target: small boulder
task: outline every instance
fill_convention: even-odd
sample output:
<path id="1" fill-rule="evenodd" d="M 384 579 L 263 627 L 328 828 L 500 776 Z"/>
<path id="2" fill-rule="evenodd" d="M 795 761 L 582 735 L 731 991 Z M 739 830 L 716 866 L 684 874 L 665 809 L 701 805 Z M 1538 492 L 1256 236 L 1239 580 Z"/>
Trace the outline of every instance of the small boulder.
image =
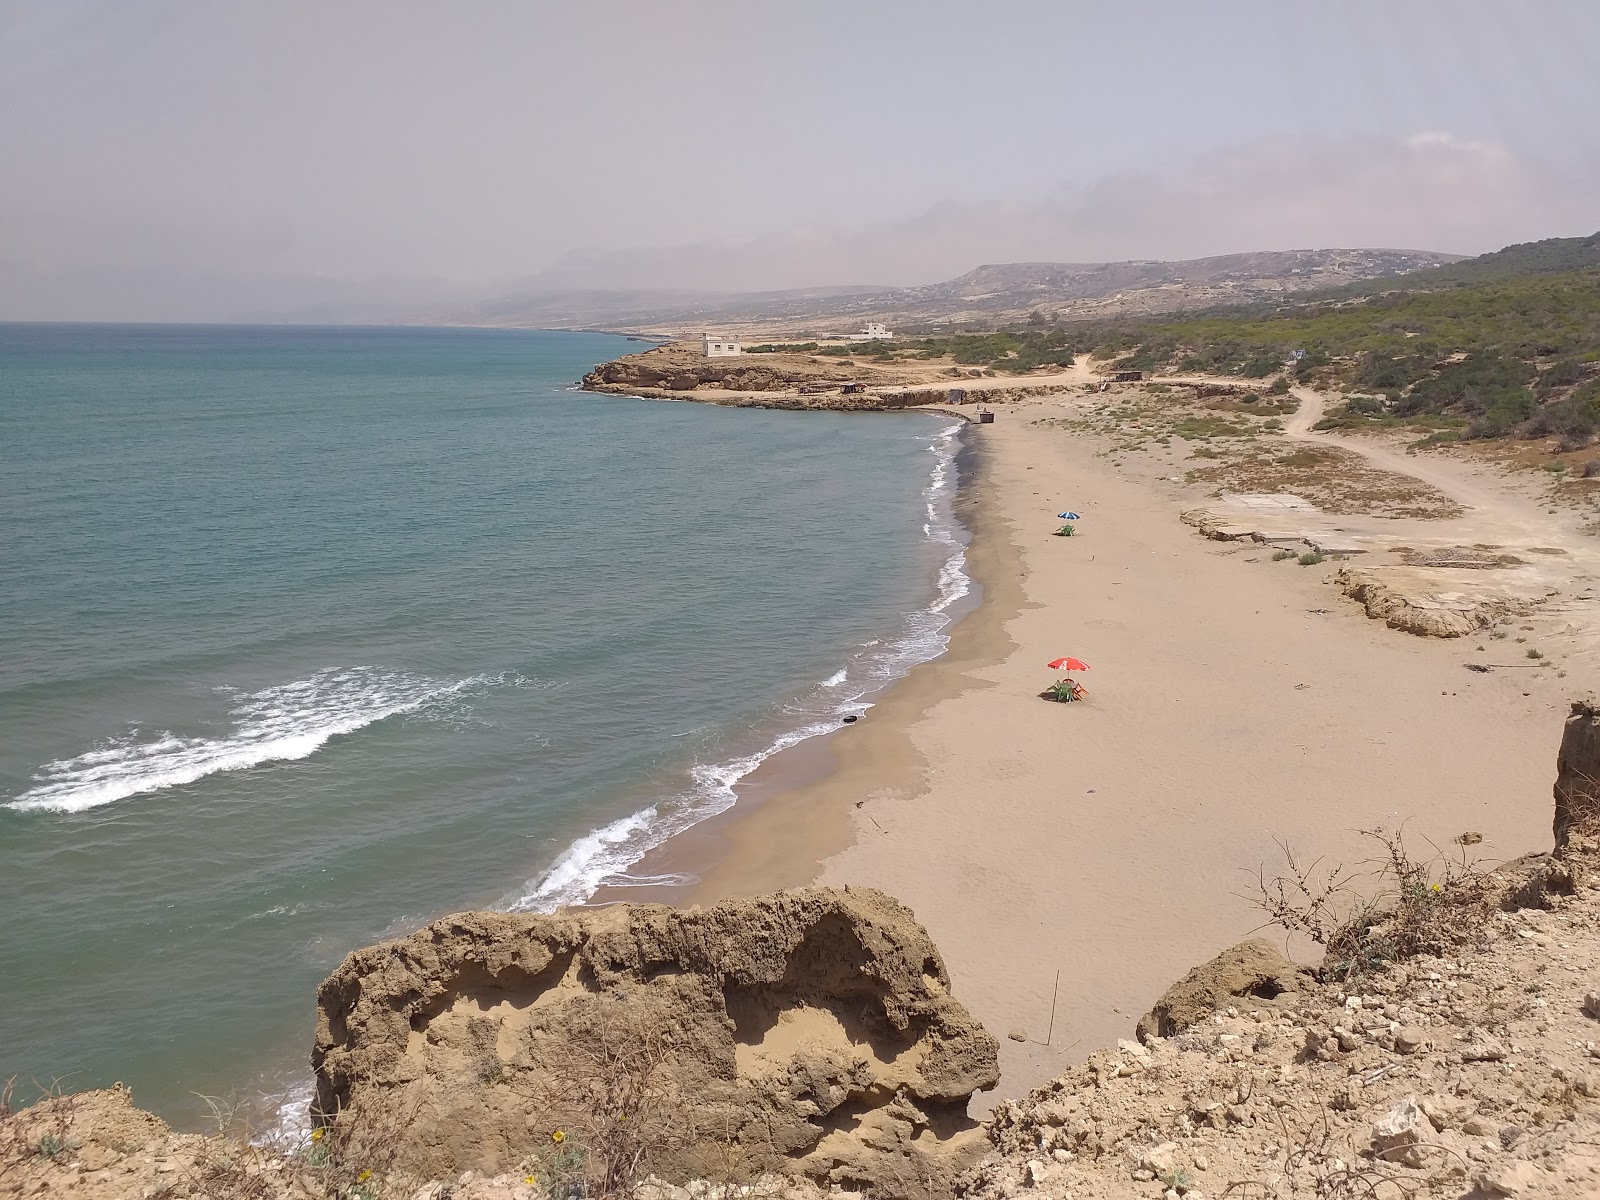
<path id="1" fill-rule="evenodd" d="M 1380 1159 L 1415 1168 L 1423 1165 L 1424 1157 L 1420 1144 L 1432 1136 L 1434 1131 L 1415 1096 L 1406 1096 L 1373 1124 L 1371 1134 L 1374 1147 Z"/>
<path id="2" fill-rule="evenodd" d="M 1138 1023 L 1136 1034 L 1141 1041 L 1148 1036 L 1170 1037 L 1185 1030 L 1235 998 L 1248 997 L 1255 1001 L 1271 1001 L 1283 994 L 1307 990 L 1316 983 L 1313 972 L 1286 959 L 1273 944 L 1263 939 L 1252 939 L 1228 949 L 1187 974 L 1164 993 L 1149 1012 Z"/>
<path id="3" fill-rule="evenodd" d="M 1498 1062 L 1506 1059 L 1508 1051 L 1505 1046 L 1491 1034 L 1481 1030 L 1474 1030 L 1461 1052 L 1464 1062 Z"/>
<path id="4" fill-rule="evenodd" d="M 1479 1190 L 1488 1196 L 1503 1197 L 1513 1197 L 1533 1193 L 1548 1177 L 1546 1172 L 1526 1160 L 1516 1160 L 1490 1169 L 1481 1173 L 1476 1181 Z"/>
<path id="5" fill-rule="evenodd" d="M 1394 1036 L 1395 1049 L 1398 1053 L 1408 1055 L 1413 1054 L 1424 1048 L 1428 1043 L 1428 1035 L 1418 1027 L 1412 1026 L 1405 1026 L 1398 1030 Z"/>

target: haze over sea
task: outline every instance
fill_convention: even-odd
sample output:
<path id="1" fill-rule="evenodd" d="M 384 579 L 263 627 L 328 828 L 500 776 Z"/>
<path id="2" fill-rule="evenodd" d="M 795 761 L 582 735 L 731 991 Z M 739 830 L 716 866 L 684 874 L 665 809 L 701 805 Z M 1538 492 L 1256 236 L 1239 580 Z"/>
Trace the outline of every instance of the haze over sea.
<path id="1" fill-rule="evenodd" d="M 545 908 L 582 899 L 667 836 L 731 804 L 733 784 L 776 748 L 836 726 L 884 684 L 941 649 L 949 605 L 966 591 L 960 532 L 951 512 L 957 438 L 948 418 L 744 410 L 581 394 L 571 384 L 594 363 L 637 348 L 610 335 L 433 329 L 0 325 L 0 842 L 0 1071 L 87 1088 L 123 1079 L 143 1106 L 192 1124 L 202 1094 L 275 1090 L 306 1078 L 316 985 L 349 949 L 468 907 Z"/>

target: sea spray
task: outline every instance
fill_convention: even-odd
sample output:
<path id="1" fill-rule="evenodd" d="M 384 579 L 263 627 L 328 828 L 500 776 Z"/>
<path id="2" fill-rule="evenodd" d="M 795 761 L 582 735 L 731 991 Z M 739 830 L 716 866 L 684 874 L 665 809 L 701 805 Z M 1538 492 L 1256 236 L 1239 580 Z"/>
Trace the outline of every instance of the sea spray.
<path id="1" fill-rule="evenodd" d="M 235 694 L 229 715 L 234 726 L 221 737 L 183 737 L 168 731 L 146 738 L 136 729 L 108 739 L 79 755 L 46 763 L 34 774 L 34 786 L 3 805 L 17 811 L 80 812 L 132 797 L 193 783 L 215 773 L 241 771 L 268 763 L 300 760 L 309 757 L 334 738 L 396 716 L 418 713 L 475 689 L 507 681 L 507 677 L 474 676 L 446 683 L 409 672 L 366 666 L 322 670 L 310 676 L 250 693 Z"/>

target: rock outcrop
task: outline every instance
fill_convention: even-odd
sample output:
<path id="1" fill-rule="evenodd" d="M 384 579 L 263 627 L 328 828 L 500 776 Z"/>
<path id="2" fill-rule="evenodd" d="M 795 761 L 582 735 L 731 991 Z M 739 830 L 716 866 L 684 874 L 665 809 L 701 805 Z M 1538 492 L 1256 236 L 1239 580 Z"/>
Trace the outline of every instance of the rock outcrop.
<path id="1" fill-rule="evenodd" d="M 1405 1197 L 1414 1200 L 1568 1200 L 1600 1196 L 1600 990 L 1592 974 L 1600 952 L 1600 852 L 1591 838 L 1574 831 L 1565 851 L 1516 860 L 1491 876 L 1500 903 L 1473 926 L 1471 940 L 1442 956 L 1423 955 L 1379 966 L 1353 979 L 1306 984 L 1268 999 L 1229 993 L 1252 974 L 1257 951 L 1238 946 L 1183 982 L 1217 976 L 1218 986 L 1174 989 L 1160 1003 L 1183 1013 L 1186 1026 L 1169 1037 L 1152 1033 L 1146 1017 L 1139 1042 L 1121 1041 L 1020 1101 L 1001 1101 L 989 1129 L 996 1151 L 956 1184 L 962 1200 L 1008 1200 L 1022 1193 L 1043 1200 L 1120 1200 L 1140 1196 L 1214 1200 L 1219 1196 L 1356 1198 Z M 1557 875 L 1571 888 L 1534 886 Z"/>
<path id="2" fill-rule="evenodd" d="M 314 1062 L 321 1119 L 404 1113 L 406 1150 L 400 1165 L 421 1178 L 507 1169 L 575 1127 L 593 1144 L 640 1138 L 643 1170 L 681 1179 L 705 1173 L 707 1155 L 738 1156 L 743 1171 L 789 1169 L 834 1184 L 866 1184 L 896 1196 L 938 1192 L 982 1140 L 965 1113 L 971 1095 L 998 1082 L 997 1043 L 950 995 L 949 975 L 936 948 L 907 908 L 876 890 L 817 888 L 687 910 L 631 905 L 539 915 L 469 913 L 440 920 L 410 937 L 356 951 L 322 984 Z"/>
<path id="3" fill-rule="evenodd" d="M 903 407 L 909 402 L 896 393 L 860 390 L 841 391 L 847 385 L 893 389 L 917 381 L 917 376 L 895 367 L 799 353 L 780 353 L 706 359 L 696 343 L 673 343 L 601 364 L 582 378 L 584 390 L 630 395 L 663 396 L 736 406 L 848 410 L 879 410 Z M 927 403 L 926 397 L 908 403 Z"/>
<path id="4" fill-rule="evenodd" d="M 1503 619 L 1533 613 L 1545 602 L 1549 593 L 1540 585 L 1532 591 L 1519 590 L 1506 580 L 1455 582 L 1446 590 L 1414 568 L 1374 567 L 1343 567 L 1334 575 L 1334 585 L 1344 594 L 1362 605 L 1370 618 L 1384 620 L 1390 628 L 1422 636 L 1452 638 L 1470 635 Z"/>
<path id="5" fill-rule="evenodd" d="M 1299 998 L 1298 994 L 1316 987 L 1315 973 L 1286 959 L 1270 942 L 1254 938 L 1224 951 L 1212 960 L 1191 970 L 1165 993 L 1137 1025 L 1137 1037 L 1170 1037 L 1209 1017 L 1214 1010 L 1235 999 L 1247 999 L 1254 1007 L 1267 1003 L 1291 1004 Z"/>
<path id="6" fill-rule="evenodd" d="M 1553 827 L 1556 846 L 1559 850 L 1568 844 L 1569 835 L 1574 826 L 1598 832 L 1594 827 L 1600 824 L 1600 709 L 1591 701 L 1573 701 L 1565 726 L 1557 762 L 1557 779 L 1554 786 L 1555 809 Z"/>

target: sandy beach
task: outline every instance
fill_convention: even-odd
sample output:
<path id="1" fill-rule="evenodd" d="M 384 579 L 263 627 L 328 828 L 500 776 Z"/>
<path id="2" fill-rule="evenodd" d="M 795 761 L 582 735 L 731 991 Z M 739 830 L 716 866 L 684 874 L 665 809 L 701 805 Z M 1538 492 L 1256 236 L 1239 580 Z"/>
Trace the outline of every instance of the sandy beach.
<path id="1" fill-rule="evenodd" d="M 959 997 L 1002 1041 L 1002 1095 L 1018 1095 L 1098 1047 L 1125 1036 L 1156 997 L 1190 967 L 1257 930 L 1265 918 L 1245 897 L 1258 867 L 1281 864 L 1280 838 L 1310 856 L 1357 863 L 1374 850 L 1357 830 L 1404 825 L 1419 848 L 1474 830 L 1489 861 L 1548 848 L 1550 774 L 1572 683 L 1543 672 L 1468 673 L 1475 639 L 1425 639 L 1388 630 L 1328 585 L 1334 564 L 1275 563 L 1262 545 L 1206 541 L 1177 517 L 1194 500 L 1153 461 L 1117 467 L 1093 440 L 1038 421 L 1066 412 L 1071 400 L 1051 397 L 1003 406 L 995 424 L 972 427 L 979 477 L 967 482 L 972 565 L 984 602 L 955 629 L 948 653 L 898 683 L 859 725 L 829 740 L 827 768 L 814 763 L 809 780 L 739 809 L 712 833 L 726 850 L 689 899 L 700 902 L 812 882 L 876 886 L 909 903 L 943 950 Z M 1058 706 L 1039 700 L 1051 658 L 1071 654 L 1089 662 L 1090 703 Z M 1082 513 L 1078 538 L 1052 537 L 1065 508 Z"/>

